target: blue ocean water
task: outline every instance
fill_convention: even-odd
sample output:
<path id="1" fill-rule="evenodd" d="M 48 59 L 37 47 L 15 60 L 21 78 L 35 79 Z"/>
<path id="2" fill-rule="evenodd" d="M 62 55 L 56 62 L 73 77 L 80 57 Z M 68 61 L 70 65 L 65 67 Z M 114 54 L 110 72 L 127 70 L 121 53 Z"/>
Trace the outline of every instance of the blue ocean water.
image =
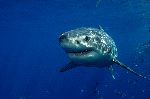
<path id="1" fill-rule="evenodd" d="M 138 72 L 150 77 L 149 69 L 150 61 L 150 41 L 150 1 L 148 0 L 100 0 L 98 6 L 96 7 L 97 0 L 27 0 L 0 0 L 0 99 L 150 99 L 150 81 L 138 77 L 131 73 L 129 73 L 115 64 L 114 67 L 116 74 L 116 80 L 112 79 L 111 74 L 107 69 L 88 68 L 82 67 L 77 68 L 68 72 L 60 73 L 59 69 L 69 61 L 68 57 L 59 45 L 58 38 L 63 32 L 80 27 L 93 27 L 97 28 L 100 24 L 106 32 L 113 38 L 116 43 L 118 49 L 119 57 L 121 61 L 134 69 Z"/>

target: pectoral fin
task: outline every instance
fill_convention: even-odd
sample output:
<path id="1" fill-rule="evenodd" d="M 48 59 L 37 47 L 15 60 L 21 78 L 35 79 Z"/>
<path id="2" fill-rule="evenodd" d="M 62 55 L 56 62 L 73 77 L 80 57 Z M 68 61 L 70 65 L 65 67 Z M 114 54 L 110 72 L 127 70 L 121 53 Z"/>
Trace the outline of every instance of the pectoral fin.
<path id="1" fill-rule="evenodd" d="M 69 63 L 65 65 L 65 66 L 60 69 L 60 72 L 64 72 L 76 67 L 78 66 L 74 63 L 73 62 L 69 62 Z"/>
<path id="2" fill-rule="evenodd" d="M 115 59 L 112 61 L 116 64 L 129 71 L 140 77 L 142 77 L 142 78 L 150 80 L 150 79 L 145 76 L 143 76 L 143 75 L 136 72 L 132 69 L 121 62 Z"/>

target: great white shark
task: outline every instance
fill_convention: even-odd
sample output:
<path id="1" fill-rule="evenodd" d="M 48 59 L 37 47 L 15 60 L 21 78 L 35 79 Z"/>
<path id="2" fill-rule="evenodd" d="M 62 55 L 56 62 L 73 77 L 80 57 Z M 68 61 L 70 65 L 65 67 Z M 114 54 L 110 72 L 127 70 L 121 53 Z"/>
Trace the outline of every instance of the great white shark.
<path id="1" fill-rule="evenodd" d="M 93 28 L 81 27 L 83 28 L 79 28 L 72 30 L 68 31 L 64 33 L 59 37 L 59 41 L 60 45 L 64 50 L 67 54 L 70 59 L 70 62 L 60 69 L 60 72 L 64 72 L 71 69 L 81 66 L 91 67 L 104 68 L 109 68 L 113 78 L 115 79 L 114 72 L 112 65 L 115 64 L 116 64 L 125 69 L 133 73 L 138 76 L 143 78 L 148 79 L 147 77 L 134 71 L 134 70 L 124 64 L 117 59 L 118 55 L 117 48 L 114 41 L 101 27 L 97 28 Z"/>

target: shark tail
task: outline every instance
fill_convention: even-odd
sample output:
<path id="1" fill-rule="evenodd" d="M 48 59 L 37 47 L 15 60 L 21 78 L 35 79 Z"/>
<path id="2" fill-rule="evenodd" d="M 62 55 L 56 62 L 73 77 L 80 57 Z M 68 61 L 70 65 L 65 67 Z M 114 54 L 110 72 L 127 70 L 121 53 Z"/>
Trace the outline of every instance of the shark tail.
<path id="1" fill-rule="evenodd" d="M 150 78 L 147 77 L 143 75 L 138 73 L 129 67 L 118 60 L 115 60 L 114 58 L 113 62 L 118 65 L 127 70 L 130 72 L 134 73 L 136 75 L 145 79 L 150 80 Z"/>

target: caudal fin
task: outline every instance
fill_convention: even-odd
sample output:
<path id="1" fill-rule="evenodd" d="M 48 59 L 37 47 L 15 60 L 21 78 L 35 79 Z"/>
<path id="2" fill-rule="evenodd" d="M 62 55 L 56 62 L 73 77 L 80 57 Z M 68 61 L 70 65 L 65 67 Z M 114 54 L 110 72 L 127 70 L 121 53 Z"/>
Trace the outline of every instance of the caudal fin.
<path id="1" fill-rule="evenodd" d="M 113 62 L 118 65 L 127 70 L 133 73 L 138 76 L 148 80 L 150 80 L 150 78 L 147 77 L 134 71 L 134 70 L 124 64 L 118 60 L 115 60 L 114 58 Z"/>

